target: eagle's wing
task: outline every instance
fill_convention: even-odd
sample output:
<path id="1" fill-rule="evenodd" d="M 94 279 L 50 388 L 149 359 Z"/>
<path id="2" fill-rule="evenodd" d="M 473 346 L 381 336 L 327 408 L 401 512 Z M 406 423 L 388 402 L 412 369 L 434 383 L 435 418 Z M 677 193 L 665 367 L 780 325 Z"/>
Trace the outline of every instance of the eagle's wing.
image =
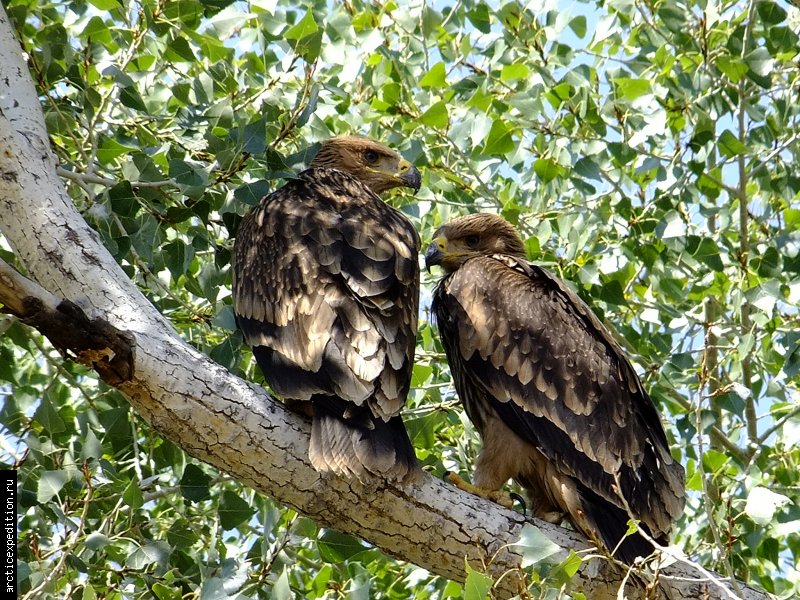
<path id="1" fill-rule="evenodd" d="M 312 400 L 362 428 L 374 429 L 398 416 L 410 386 L 417 321 L 419 274 L 417 259 L 419 239 L 410 222 L 352 177 L 338 170 L 319 168 L 307 170 L 268 197 L 242 221 L 235 244 L 233 277 L 234 309 L 241 328 L 274 392 L 291 400 Z M 325 450 L 340 454 L 347 451 L 340 439 L 341 449 Z M 332 457 L 333 462 L 346 462 L 349 457 Z M 349 470 L 330 466 L 337 472 Z"/>
<path id="2" fill-rule="evenodd" d="M 683 507 L 683 470 L 670 455 L 664 431 L 654 407 L 631 366 L 605 328 L 581 299 L 547 271 L 520 259 L 499 255 L 474 257 L 440 283 L 434 303 L 442 337 L 466 409 L 479 428 L 488 411 L 494 411 L 513 432 L 536 447 L 560 472 L 568 475 L 595 494 L 617 506 L 623 505 L 615 489 L 615 473 L 619 476 L 624 497 L 634 514 L 642 519 L 656 538 L 666 534 Z"/>

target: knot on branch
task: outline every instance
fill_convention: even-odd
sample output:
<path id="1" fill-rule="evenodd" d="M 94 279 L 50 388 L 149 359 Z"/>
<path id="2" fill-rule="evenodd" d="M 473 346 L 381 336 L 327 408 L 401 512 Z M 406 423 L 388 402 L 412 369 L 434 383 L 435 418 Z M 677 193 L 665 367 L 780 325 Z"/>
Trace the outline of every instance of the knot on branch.
<path id="1" fill-rule="evenodd" d="M 132 378 L 134 373 L 134 336 L 128 332 L 122 331 L 100 318 L 90 319 L 79 306 L 68 300 L 62 300 L 55 309 L 47 308 L 40 299 L 29 296 L 23 299 L 24 311 L 22 321 L 34 327 L 47 337 L 65 358 L 73 360 L 95 369 L 106 383 L 116 387 Z"/>

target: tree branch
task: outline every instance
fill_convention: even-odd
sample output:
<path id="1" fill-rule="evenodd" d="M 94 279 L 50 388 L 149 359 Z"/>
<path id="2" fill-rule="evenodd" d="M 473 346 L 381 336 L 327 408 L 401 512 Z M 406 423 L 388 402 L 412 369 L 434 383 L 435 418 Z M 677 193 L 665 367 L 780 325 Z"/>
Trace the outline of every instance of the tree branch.
<path id="1" fill-rule="evenodd" d="M 741 288 L 744 292 L 749 286 L 749 228 L 747 188 L 749 177 L 744 154 L 738 154 L 737 163 L 739 180 L 736 189 L 739 207 L 739 259 L 741 271 Z M 745 420 L 750 444 L 756 444 L 758 437 L 758 422 L 755 395 L 752 391 L 752 368 L 750 352 L 741 358 L 742 383 L 751 392 L 746 399 L 745 410 Z M 738 85 L 739 103 L 737 110 L 738 140 L 743 144 L 747 145 L 747 127 L 746 123 L 747 99 L 746 79 L 742 79 Z M 747 299 L 743 297 L 740 310 L 741 336 L 754 335 L 751 317 L 751 307 Z M 744 38 L 742 45 L 742 59 L 750 50 L 750 38 L 755 17 L 756 0 L 750 0 Z"/>
<path id="2" fill-rule="evenodd" d="M 519 514 L 466 493 L 422 472 L 416 480 L 401 487 L 381 481 L 363 483 L 319 475 L 310 465 L 307 457 L 310 424 L 268 396 L 261 388 L 236 377 L 185 342 L 130 281 L 74 207 L 56 173 L 38 102 L 4 11 L 0 10 L 0 130 L 0 228 L 31 276 L 46 290 L 41 304 L 52 307 L 53 297 L 68 299 L 91 317 L 100 317 L 130 334 L 136 364 L 128 379 L 115 383 L 149 424 L 188 453 L 328 527 L 361 537 L 393 556 L 419 565 L 448 579 L 465 580 L 464 557 L 476 568 L 483 568 L 497 581 L 495 595 L 505 597 L 518 593 L 526 582 L 518 549 L 514 545 L 526 520 Z M 600 557 L 587 559 L 571 583 L 571 589 L 598 600 L 616 598 L 624 573 Z M 718 588 L 684 565 L 664 569 L 659 584 L 675 598 L 720 598 Z M 587 548 L 580 535 L 552 524 L 534 521 L 544 534 L 561 548 Z M 747 588 L 744 599 L 766 598 L 766 594 Z"/>

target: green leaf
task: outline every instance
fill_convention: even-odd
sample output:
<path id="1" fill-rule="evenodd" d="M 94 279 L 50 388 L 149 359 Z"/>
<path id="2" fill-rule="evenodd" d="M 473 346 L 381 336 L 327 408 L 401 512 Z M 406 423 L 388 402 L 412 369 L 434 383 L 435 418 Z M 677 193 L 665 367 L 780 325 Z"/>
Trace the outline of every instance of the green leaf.
<path id="1" fill-rule="evenodd" d="M 701 471 L 698 469 L 686 480 L 686 491 L 703 491 L 702 475 Z"/>
<path id="2" fill-rule="evenodd" d="M 728 55 L 720 55 L 717 59 L 715 63 L 718 69 L 733 83 L 737 83 L 747 74 L 748 66 L 741 58 Z"/>
<path id="3" fill-rule="evenodd" d="M 261 118 L 245 126 L 243 132 L 243 140 L 242 151 L 258 155 L 263 154 L 266 150 L 267 145 L 266 136 L 266 126 L 265 119 Z"/>
<path id="4" fill-rule="evenodd" d="M 296 120 L 296 126 L 298 129 L 304 126 L 315 112 L 317 108 L 319 96 L 320 88 L 319 84 L 313 84 L 307 101 L 305 106 Z"/>
<path id="5" fill-rule="evenodd" d="M 615 85 L 618 94 L 628 100 L 633 100 L 651 92 L 651 81 L 647 79 L 620 77 L 618 78 L 613 78 L 612 81 Z"/>
<path id="6" fill-rule="evenodd" d="M 111 541 L 107 536 L 101 533 L 95 532 L 91 532 L 85 539 L 84 543 L 86 547 L 92 550 L 98 550 L 103 548 L 109 545 Z"/>
<path id="7" fill-rule="evenodd" d="M 238 495 L 231 491 L 225 490 L 222 493 L 219 505 L 219 509 L 220 524 L 222 528 L 227 530 L 232 529 L 247 521 L 256 511 Z"/>
<path id="8" fill-rule="evenodd" d="M 564 174 L 564 168 L 559 165 L 550 159 L 546 158 L 539 158 L 534 163 L 534 170 L 537 176 L 545 183 L 547 183 Z"/>
<path id="9" fill-rule="evenodd" d="M 572 578 L 577 572 L 583 564 L 583 559 L 573 550 L 569 550 L 569 557 L 559 564 L 559 568 L 565 573 L 568 578 Z"/>
<path id="10" fill-rule="evenodd" d="M 169 160 L 169 175 L 182 189 L 194 187 L 202 187 L 206 185 L 207 181 L 207 176 L 201 165 L 178 159 Z"/>
<path id="11" fill-rule="evenodd" d="M 81 596 L 81 600 L 96 600 L 97 596 L 92 585 L 87 582 L 84 586 L 83 591 Z"/>
<path id="12" fill-rule="evenodd" d="M 272 191 L 273 187 L 267 180 L 260 180 L 255 182 L 241 185 L 234 191 L 234 197 L 237 202 L 243 203 L 249 206 L 253 206 Z"/>
<path id="13" fill-rule="evenodd" d="M 467 12 L 467 17 L 475 28 L 482 33 L 487 34 L 491 32 L 491 19 L 488 6 L 484 3 L 480 3 L 476 6 Z"/>
<path id="14" fill-rule="evenodd" d="M 132 479 L 123 493 L 123 499 L 128 506 L 133 509 L 140 508 L 144 503 L 143 495 L 138 482 L 136 479 Z"/>
<path id="15" fill-rule="evenodd" d="M 417 363 L 413 365 L 412 373 L 411 388 L 418 388 L 425 384 L 433 371 L 432 366 Z"/>
<path id="16" fill-rule="evenodd" d="M 756 9 L 760 19 L 766 25 L 776 25 L 784 22 L 787 18 L 787 13 L 776 1 L 762 1 L 756 3 Z"/>
<path id="17" fill-rule="evenodd" d="M 308 62 L 313 62 L 318 58 L 321 50 L 323 29 L 322 31 L 318 26 L 310 9 L 300 21 L 288 29 L 283 36 L 289 43 L 297 54 L 301 56 Z"/>
<path id="18" fill-rule="evenodd" d="M 421 122 L 431 127 L 439 129 L 444 129 L 448 126 L 449 120 L 449 116 L 447 106 L 444 102 L 440 101 L 432 105 L 420 118 Z"/>
<path id="19" fill-rule="evenodd" d="M 37 409 L 34 415 L 34 420 L 41 424 L 51 435 L 66 431 L 66 424 L 56 410 L 49 398 L 49 395 L 45 395 L 42 399 L 40 405 Z"/>
<path id="20" fill-rule="evenodd" d="M 47 471 L 42 473 L 38 483 L 37 494 L 37 501 L 41 504 L 50 501 L 53 496 L 57 495 L 69 479 L 69 474 L 63 470 Z"/>
<path id="21" fill-rule="evenodd" d="M 521 552 L 523 556 L 521 564 L 523 568 L 541 563 L 552 564 L 556 564 L 558 561 L 551 558 L 563 550 L 562 548 L 553 542 L 537 527 L 527 522 L 523 527 L 519 539 L 512 544 Z"/>
<path id="22" fill-rule="evenodd" d="M 569 22 L 569 26 L 578 38 L 582 38 L 586 35 L 587 29 L 587 21 L 586 16 L 580 15 L 575 17 Z"/>
<path id="23" fill-rule="evenodd" d="M 157 581 L 152 584 L 151 590 L 158 600 L 181 600 L 182 596 L 180 588 L 175 588 L 163 584 L 163 583 Z"/>
<path id="24" fill-rule="evenodd" d="M 757 266 L 757 272 L 759 276 L 767 278 L 779 278 L 783 275 L 782 260 L 781 255 L 776 248 L 771 246 L 767 248 L 763 254 L 755 258 Z"/>
<path id="25" fill-rule="evenodd" d="M 194 544 L 199 538 L 199 533 L 184 519 L 178 519 L 170 527 L 167 533 L 167 542 L 176 549 L 186 550 Z"/>
<path id="26" fill-rule="evenodd" d="M 761 77 L 766 77 L 771 74 L 774 65 L 774 61 L 767 48 L 760 47 L 755 49 L 745 56 L 745 61 L 750 69 L 757 75 Z"/>
<path id="27" fill-rule="evenodd" d="M 718 142 L 718 146 L 720 153 L 729 158 L 744 154 L 747 152 L 747 148 L 731 131 L 726 129 L 720 136 Z"/>
<path id="28" fill-rule="evenodd" d="M 180 487 L 182 496 L 190 502 L 199 502 L 210 498 L 209 485 L 211 478 L 203 472 L 201 468 L 191 463 L 186 465 L 183 475 L 180 481 Z"/>
<path id="29" fill-rule="evenodd" d="M 271 591 L 270 596 L 272 600 L 294 600 L 295 595 L 291 589 L 289 582 L 287 567 L 284 566 L 283 570 L 274 585 Z"/>
<path id="30" fill-rule="evenodd" d="M 80 457 L 84 460 L 96 459 L 103 456 L 103 449 L 99 440 L 92 429 L 89 428 L 83 440 Z"/>
<path id="31" fill-rule="evenodd" d="M 714 450 L 707 450 L 703 455 L 703 465 L 705 470 L 712 473 L 715 473 L 728 463 L 730 459 L 724 453 Z"/>
<path id="32" fill-rule="evenodd" d="M 605 302 L 620 306 L 626 306 L 627 302 L 622 284 L 616 279 L 612 279 L 601 286 L 599 294 L 599 298 Z"/>
<path id="33" fill-rule="evenodd" d="M 530 74 L 530 70 L 528 66 L 522 63 L 514 63 L 516 64 L 504 65 L 501 72 L 501 81 L 510 82 L 518 80 L 525 80 L 529 78 Z"/>
<path id="34" fill-rule="evenodd" d="M 660 239 L 665 239 L 685 236 L 686 230 L 686 224 L 680 214 L 674 210 L 670 210 L 665 214 L 663 219 L 656 228 L 656 232 Z"/>
<path id="35" fill-rule="evenodd" d="M 464 591 L 462 586 L 458 582 L 451 580 L 449 580 L 442 593 L 442 598 L 454 598 L 461 599 L 464 595 Z"/>
<path id="36" fill-rule="evenodd" d="M 108 190 L 108 194 L 112 209 L 116 215 L 127 217 L 134 217 L 140 208 L 139 202 L 129 181 L 122 181 Z"/>
<path id="37" fill-rule="evenodd" d="M 795 228 L 800 227 L 800 208 L 786 208 L 784 211 L 784 218 L 787 226 L 791 228 Z"/>
<path id="38" fill-rule="evenodd" d="M 414 446 L 418 448 L 432 448 L 436 443 L 436 432 L 444 425 L 445 417 L 444 413 L 440 411 L 435 411 L 420 417 L 404 418 L 404 420 L 409 436 L 412 441 Z"/>
<path id="39" fill-rule="evenodd" d="M 425 74 L 419 82 L 419 86 L 423 88 L 443 88 L 447 86 L 446 77 L 446 70 L 443 62 L 438 62 Z"/>
<path id="40" fill-rule="evenodd" d="M 516 144 L 513 135 L 513 130 L 506 122 L 501 119 L 495 119 L 492 124 L 490 131 L 486 139 L 483 149 L 483 154 L 494 155 L 503 155 L 511 152 L 516 148 Z"/>
<path id="41" fill-rule="evenodd" d="M 757 524 L 763 526 L 769 525 L 772 521 L 776 511 L 783 506 L 790 503 L 790 498 L 782 494 L 778 494 L 764 487 L 757 486 L 750 490 L 745 506 L 745 513 Z"/>
<path id="42" fill-rule="evenodd" d="M 690 236 L 687 240 L 687 250 L 697 259 L 703 262 L 714 270 L 720 272 L 724 271 L 724 266 L 721 259 L 719 248 L 714 240 L 707 237 L 701 238 L 697 236 Z"/>
<path id="43" fill-rule="evenodd" d="M 142 569 L 153 563 L 158 563 L 160 566 L 166 563 L 171 550 L 166 542 L 160 541 L 147 544 L 136 549 L 126 560 L 125 564 L 128 568 L 136 570 Z"/>
<path id="44" fill-rule="evenodd" d="M 489 591 L 492 587 L 493 583 L 492 579 L 487 575 L 471 568 L 468 562 L 465 561 L 467 576 L 464 583 L 464 600 L 485 600 L 488 596 Z"/>
<path id="45" fill-rule="evenodd" d="M 180 276 L 187 272 L 188 268 L 192 261 L 194 256 L 194 250 L 192 246 L 185 243 L 177 238 L 163 247 L 162 255 L 165 265 L 170 272 L 173 280 L 178 280 Z"/>
<path id="46" fill-rule="evenodd" d="M 314 18 L 312 11 L 308 10 L 301 20 L 287 30 L 282 36 L 286 39 L 299 41 L 318 32 L 319 28 Z"/>
<path id="47" fill-rule="evenodd" d="M 658 17 L 663 21 L 668 30 L 674 33 L 681 33 L 685 31 L 687 24 L 687 8 L 676 3 L 666 2 L 660 4 L 657 13 Z"/>
<path id="48" fill-rule="evenodd" d="M 138 149 L 138 146 L 128 140 L 118 140 L 114 138 L 103 137 L 97 152 L 97 159 L 103 164 L 111 163 L 117 157 L 128 155 L 133 151 Z"/>
<path id="49" fill-rule="evenodd" d="M 117 0 L 89 0 L 91 4 L 100 10 L 107 11 L 113 10 L 121 7 L 121 3 Z"/>
<path id="50" fill-rule="evenodd" d="M 188 42 L 184 37 L 177 37 L 169 43 L 165 52 L 165 58 L 172 62 L 195 62 L 197 59 Z"/>
<path id="51" fill-rule="evenodd" d="M 796 54 L 798 45 L 800 45 L 800 39 L 795 31 L 785 26 L 776 26 L 769 29 L 767 33 L 767 41 L 770 52 L 778 58 L 784 58 L 777 55 L 784 52 L 788 58 Z"/>
<path id="52" fill-rule="evenodd" d="M 368 549 L 363 545 L 354 537 L 327 528 L 317 541 L 317 546 L 321 556 L 325 561 L 336 564 L 348 559 Z"/>
<path id="53" fill-rule="evenodd" d="M 125 106 L 141 112 L 147 112 L 147 108 L 138 90 L 132 86 L 121 87 L 119 94 L 119 101 Z"/>

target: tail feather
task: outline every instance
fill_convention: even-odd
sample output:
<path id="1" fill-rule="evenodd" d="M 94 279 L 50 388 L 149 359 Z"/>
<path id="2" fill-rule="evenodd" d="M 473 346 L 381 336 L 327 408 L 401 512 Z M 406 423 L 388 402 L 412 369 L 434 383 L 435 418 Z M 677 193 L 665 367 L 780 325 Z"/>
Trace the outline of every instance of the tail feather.
<path id="1" fill-rule="evenodd" d="M 585 521 L 591 531 L 584 533 L 590 537 L 599 537 L 599 541 L 610 551 L 614 551 L 613 555 L 621 561 L 629 565 L 633 564 L 637 557 L 646 557 L 654 551 L 653 545 L 637 531 L 627 536 L 629 517 L 625 510 L 601 497 L 584 486 L 579 486 L 579 494 L 581 498 Z M 654 540 L 662 544 L 668 541 L 661 536 L 655 536 Z M 649 534 L 646 526 L 640 523 L 640 527 Z"/>
<path id="2" fill-rule="evenodd" d="M 315 469 L 347 476 L 354 476 L 362 480 L 376 474 L 392 480 L 403 480 L 418 469 L 413 447 L 400 417 L 396 416 L 387 421 L 373 415 L 366 406 L 354 412 L 350 406 L 346 416 L 336 399 L 314 397 L 313 403 L 312 430 L 309 453 L 310 460 Z"/>

